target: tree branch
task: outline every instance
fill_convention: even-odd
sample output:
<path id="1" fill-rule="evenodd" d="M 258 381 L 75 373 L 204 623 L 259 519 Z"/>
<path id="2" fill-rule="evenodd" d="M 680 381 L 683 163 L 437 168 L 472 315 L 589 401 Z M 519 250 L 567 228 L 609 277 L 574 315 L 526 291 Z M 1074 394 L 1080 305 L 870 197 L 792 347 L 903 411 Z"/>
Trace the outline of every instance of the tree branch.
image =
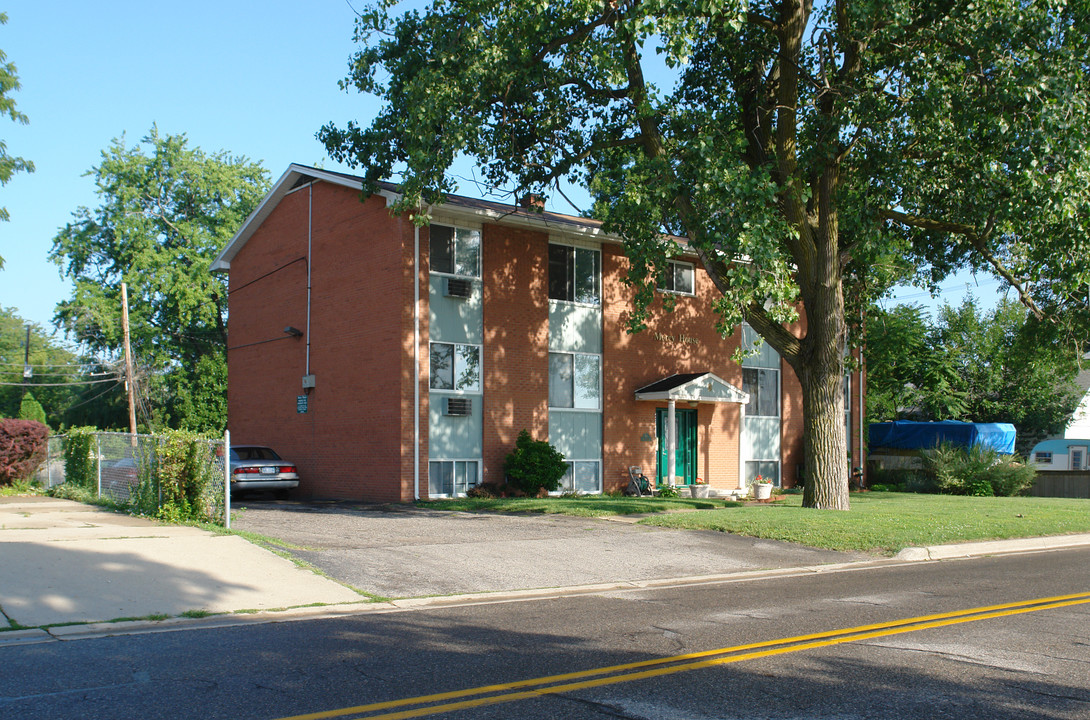
<path id="1" fill-rule="evenodd" d="M 879 217 L 907 226 L 929 231 L 960 235 L 964 237 L 999 276 L 1018 292 L 1020 301 L 1031 311 L 1038 320 L 1046 320 L 1046 313 L 1039 307 L 1025 287 L 1025 283 L 1015 278 L 1013 274 L 987 247 L 987 241 L 994 230 L 994 215 L 989 217 L 982 232 L 977 232 L 975 227 L 965 224 L 933 219 L 888 209 L 879 210 Z"/>

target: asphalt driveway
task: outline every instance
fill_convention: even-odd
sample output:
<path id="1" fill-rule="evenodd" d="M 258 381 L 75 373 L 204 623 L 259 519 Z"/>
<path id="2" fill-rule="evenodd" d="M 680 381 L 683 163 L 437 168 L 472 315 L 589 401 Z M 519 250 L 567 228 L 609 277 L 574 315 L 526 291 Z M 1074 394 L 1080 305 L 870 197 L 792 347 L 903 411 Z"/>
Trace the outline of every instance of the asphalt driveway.
<path id="1" fill-rule="evenodd" d="M 810 566 L 875 559 L 863 553 L 842 553 L 709 531 L 682 531 L 636 525 L 632 521 L 578 518 L 556 515 L 520 514 L 513 515 L 435 511 L 407 505 L 367 505 L 343 502 L 279 502 L 245 501 L 231 527 L 262 534 L 294 546 L 287 551 L 319 568 L 334 579 L 371 594 L 391 598 L 521 590 L 709 576 L 752 570 Z"/>

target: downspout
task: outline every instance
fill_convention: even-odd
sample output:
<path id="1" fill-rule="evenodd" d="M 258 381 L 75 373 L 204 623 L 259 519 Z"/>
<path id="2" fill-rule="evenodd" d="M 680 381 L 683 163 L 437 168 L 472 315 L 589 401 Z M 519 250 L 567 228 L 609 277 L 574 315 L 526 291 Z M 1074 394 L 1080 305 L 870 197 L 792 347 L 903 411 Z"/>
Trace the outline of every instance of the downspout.
<path id="1" fill-rule="evenodd" d="M 308 231 L 307 254 L 307 293 L 306 316 L 306 342 L 305 375 L 310 376 L 311 326 L 311 292 L 312 288 L 311 277 L 312 227 L 313 182 L 308 185 Z"/>
<path id="2" fill-rule="evenodd" d="M 414 499 L 420 501 L 420 424 L 421 420 L 420 411 L 420 367 L 419 356 L 420 334 L 420 275 L 419 271 L 420 257 L 420 237 L 419 226 L 414 221 L 414 300 L 413 313 L 414 335 L 413 353 L 414 407 Z"/>
<path id="3" fill-rule="evenodd" d="M 858 454 L 859 467 L 861 472 L 860 479 L 860 489 L 862 490 L 865 483 L 866 473 L 866 461 L 864 453 L 864 424 L 865 420 L 864 403 L 864 377 L 865 377 L 863 348 L 859 347 L 859 361 L 858 382 L 857 380 L 859 401 L 858 404 L 858 435 L 859 439 Z"/>

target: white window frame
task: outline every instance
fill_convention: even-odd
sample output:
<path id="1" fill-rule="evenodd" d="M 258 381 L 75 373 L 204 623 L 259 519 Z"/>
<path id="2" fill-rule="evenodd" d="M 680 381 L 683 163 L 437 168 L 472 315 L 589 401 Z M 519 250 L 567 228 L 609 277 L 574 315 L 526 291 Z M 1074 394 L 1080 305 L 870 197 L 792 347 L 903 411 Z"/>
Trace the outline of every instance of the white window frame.
<path id="1" fill-rule="evenodd" d="M 429 228 L 429 272 L 434 275 L 446 277 L 465 278 L 479 280 L 481 276 L 481 267 L 483 252 L 483 238 L 481 229 L 437 222 L 432 224 Z M 473 275 L 434 269 L 432 263 L 431 242 L 432 244 L 431 227 L 443 227 L 452 229 L 452 241 L 451 256 L 455 270 L 457 266 L 457 255 L 458 235 L 459 231 L 477 234 L 478 241 L 477 266 Z"/>
<path id="2" fill-rule="evenodd" d="M 472 485 L 467 485 L 467 490 L 473 487 L 478 487 L 483 481 L 483 458 L 429 458 L 428 463 L 428 496 L 434 498 L 465 497 L 466 493 L 458 494 L 457 489 L 456 480 L 454 480 L 456 470 L 455 463 L 468 463 L 472 462 L 477 464 L 476 482 Z M 452 487 L 453 493 L 432 493 L 431 482 L 431 469 L 433 464 L 449 464 L 451 465 L 452 477 Z"/>
<path id="3" fill-rule="evenodd" d="M 562 247 L 573 251 L 570 282 L 573 296 L 572 300 L 551 297 L 549 278 L 551 271 L 551 262 L 547 256 L 546 287 L 548 299 L 552 301 L 587 307 L 593 307 L 597 308 L 602 306 L 602 257 L 601 248 L 549 239 L 549 253 L 552 246 Z M 597 268 L 596 285 L 597 295 L 596 302 L 590 303 L 574 299 L 578 293 L 575 280 L 576 254 L 581 251 L 592 252 L 597 255 Z"/>
<path id="4" fill-rule="evenodd" d="M 669 276 L 671 285 L 675 285 L 676 272 L 676 268 L 681 267 L 689 268 L 692 291 L 687 291 L 678 290 L 672 287 L 656 287 L 660 292 L 692 297 L 696 295 L 696 279 L 695 264 L 686 261 L 674 260 L 668 260 L 667 263 L 670 268 Z"/>
<path id="5" fill-rule="evenodd" d="M 782 421 L 782 403 L 781 370 L 777 368 L 756 367 L 750 366 L 743 366 L 743 378 L 746 370 L 755 371 L 759 374 L 763 372 L 775 373 L 776 385 L 774 390 L 776 401 L 776 415 L 762 415 L 750 412 L 747 403 L 746 412 L 746 417 L 774 417 L 778 418 Z M 743 380 L 743 389 L 745 388 L 744 379 Z M 758 388 L 760 387 L 760 383 L 758 383 Z M 759 405 L 759 401 L 755 404 Z"/>
<path id="6" fill-rule="evenodd" d="M 549 410 L 563 412 L 569 411 L 580 412 L 602 412 L 603 383 L 602 370 L 602 355 L 593 353 L 585 353 L 561 351 L 549 351 L 548 355 L 563 355 L 572 356 L 572 381 L 573 385 L 572 392 L 573 403 L 572 407 L 562 406 L 555 406 L 551 404 L 552 393 L 549 391 Z M 597 359 L 598 377 L 598 385 L 597 389 L 598 399 L 597 407 L 579 407 L 575 405 L 575 399 L 576 365 L 575 356 L 591 357 Z M 550 371 L 549 381 L 551 385 L 552 380 Z"/>
<path id="7" fill-rule="evenodd" d="M 602 463 L 601 458 L 565 458 L 564 462 L 569 468 L 572 479 L 572 486 L 571 490 L 561 485 L 558 489 L 549 494 L 555 496 L 570 492 L 577 492 L 583 494 L 601 494 L 603 485 L 602 470 Z M 580 491 L 574 490 L 574 467 L 575 463 L 595 463 L 597 466 L 597 489 L 592 492 Z M 563 483 L 564 478 L 561 478 L 561 483 Z"/>
<path id="8" fill-rule="evenodd" d="M 478 344 L 445 342 L 441 341 L 430 341 L 429 346 L 429 352 L 428 359 L 429 389 L 433 392 L 462 395 L 481 395 L 483 386 L 483 346 Z M 449 345 L 454 347 L 453 354 L 454 366 L 451 370 L 455 388 L 437 388 L 432 384 L 437 376 L 432 367 L 432 359 L 433 352 L 432 348 L 437 345 Z M 458 389 L 457 373 L 458 347 L 469 347 L 476 348 L 478 359 L 478 373 L 476 389 Z"/>
<path id="9" fill-rule="evenodd" d="M 746 466 L 750 463 L 773 464 L 776 466 L 776 478 L 773 482 L 775 487 L 781 487 L 783 480 L 782 472 L 783 470 L 783 464 L 780 458 L 771 458 L 767 459 L 757 458 L 749 458 L 744 461 L 743 468 L 744 475 L 746 479 L 747 484 L 753 479 L 749 477 L 748 470 Z M 766 479 L 762 474 L 762 478 Z"/>

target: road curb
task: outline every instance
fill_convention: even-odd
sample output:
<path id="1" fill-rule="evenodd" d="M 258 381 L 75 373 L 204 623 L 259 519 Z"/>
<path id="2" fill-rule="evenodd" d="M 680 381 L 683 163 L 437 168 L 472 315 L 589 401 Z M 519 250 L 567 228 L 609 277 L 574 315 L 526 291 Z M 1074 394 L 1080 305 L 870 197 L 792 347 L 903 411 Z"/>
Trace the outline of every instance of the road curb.
<path id="1" fill-rule="evenodd" d="M 1024 538 L 921 547 L 910 547 L 902 550 L 892 559 L 904 562 L 933 561 L 938 560 L 1051 550 L 1090 545 L 1090 534 L 1070 535 Z"/>

